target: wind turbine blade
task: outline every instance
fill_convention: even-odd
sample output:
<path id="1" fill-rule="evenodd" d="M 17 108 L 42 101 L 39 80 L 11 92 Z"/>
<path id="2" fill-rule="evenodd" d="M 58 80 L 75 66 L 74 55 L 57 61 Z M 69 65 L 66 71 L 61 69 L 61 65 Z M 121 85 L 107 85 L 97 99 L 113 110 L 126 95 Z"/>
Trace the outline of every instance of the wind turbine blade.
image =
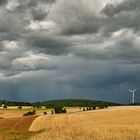
<path id="1" fill-rule="evenodd" d="M 133 91 L 135 92 L 137 89 L 137 88 Z"/>
<path id="2" fill-rule="evenodd" d="M 134 92 L 131 90 L 129 90 L 129 92 Z"/>

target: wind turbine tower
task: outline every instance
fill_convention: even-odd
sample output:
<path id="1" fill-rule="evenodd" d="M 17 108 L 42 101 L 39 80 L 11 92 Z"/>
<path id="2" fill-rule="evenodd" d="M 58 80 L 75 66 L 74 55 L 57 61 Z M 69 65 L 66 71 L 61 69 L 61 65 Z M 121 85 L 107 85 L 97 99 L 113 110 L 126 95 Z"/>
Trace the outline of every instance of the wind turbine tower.
<path id="1" fill-rule="evenodd" d="M 137 88 L 133 90 L 130 90 L 128 91 L 132 93 L 132 104 L 136 103 L 135 102 L 135 92 L 137 89 Z"/>

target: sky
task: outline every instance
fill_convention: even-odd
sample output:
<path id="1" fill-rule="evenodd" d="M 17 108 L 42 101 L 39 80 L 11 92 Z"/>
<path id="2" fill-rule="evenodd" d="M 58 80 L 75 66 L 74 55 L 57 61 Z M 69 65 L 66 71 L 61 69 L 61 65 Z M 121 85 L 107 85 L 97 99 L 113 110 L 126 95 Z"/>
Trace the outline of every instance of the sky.
<path id="1" fill-rule="evenodd" d="M 0 99 L 19 101 L 27 101 L 31 102 L 40 101 L 62 99 L 88 99 L 109 101 L 123 103 L 131 103 L 131 93 L 127 90 L 132 89 L 139 88 L 136 92 L 136 102 L 140 102 L 140 0 L 66 0 L 0 0 Z"/>

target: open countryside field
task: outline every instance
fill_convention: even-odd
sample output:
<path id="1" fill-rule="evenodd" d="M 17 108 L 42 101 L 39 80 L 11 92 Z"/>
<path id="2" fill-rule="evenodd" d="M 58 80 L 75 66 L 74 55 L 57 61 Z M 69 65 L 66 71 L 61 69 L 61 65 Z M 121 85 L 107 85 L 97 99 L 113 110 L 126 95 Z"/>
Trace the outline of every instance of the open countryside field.
<path id="1" fill-rule="evenodd" d="M 32 111 L 33 109 L 32 107 L 28 106 L 23 107 L 21 110 L 16 108 L 19 108 L 16 106 L 11 106 L 13 107 L 9 107 L 6 109 L 0 108 L 0 117 L 5 118 L 21 117 L 23 116 L 23 114 L 29 111 Z M 35 109 L 37 111 L 36 114 L 37 115 L 43 115 L 44 112 L 47 112 L 47 114 L 51 114 L 52 109 L 45 109 L 45 107 L 40 108 L 42 109 Z M 71 107 L 66 107 L 68 113 L 76 112 L 80 111 L 79 107 L 75 107 L 69 108 Z"/>
<path id="2" fill-rule="evenodd" d="M 70 113 L 64 114 L 54 114 L 42 115 L 44 110 L 37 110 L 37 112 L 39 111 L 38 115 L 22 117 L 9 117 L 2 119 L 0 119 L 0 140 L 16 140 L 14 139 L 23 140 L 27 139 L 30 140 L 85 140 L 140 140 L 140 107 L 138 106 L 123 106 L 117 107 L 110 107 L 106 109 L 102 109 L 90 111 L 80 111 L 79 108 L 68 108 L 69 112 Z M 23 110 L 10 109 L 8 110 L 2 110 L 6 112 L 10 111 L 18 111 L 21 116 L 24 111 L 28 112 L 27 111 L 23 109 Z"/>
<path id="3" fill-rule="evenodd" d="M 29 116 L 27 117 L 14 117 L 10 118 L 0 119 L 0 140 L 23 140 L 30 137 L 31 136 L 37 132 L 35 132 L 33 133 L 28 131 L 30 126 L 35 119 L 36 118 L 39 116 Z"/>
<path id="4" fill-rule="evenodd" d="M 23 106 L 22 109 L 18 109 L 17 110 L 18 106 L 10 106 L 6 109 L 0 108 L 0 140 L 23 140 L 28 138 L 41 132 L 42 131 L 31 132 L 28 131 L 30 127 L 30 126 L 35 119 L 39 116 L 44 114 L 44 112 L 47 112 L 49 114 L 51 113 L 52 109 L 47 109 L 44 107 L 43 107 L 40 109 L 36 109 L 36 115 L 23 117 L 23 114 L 29 112 L 27 111 L 31 111 L 34 109 L 30 106 Z M 75 107 L 71 108 L 67 108 L 68 110 L 68 112 L 72 112 L 79 111 L 79 109 L 78 107 Z"/>
<path id="5" fill-rule="evenodd" d="M 41 129 L 45 129 L 46 130 L 42 133 L 31 138 L 30 140 L 140 140 L 140 107 L 112 107 L 108 109 L 99 110 L 95 111 L 80 112 L 76 113 L 68 114 L 53 115 L 41 116 L 35 119 L 31 126 L 30 125 L 29 131 L 36 131 Z"/>
<path id="6" fill-rule="evenodd" d="M 34 110 L 30 107 L 26 107 L 20 110 L 21 109 L 17 109 L 17 107 L 9 107 L 6 109 L 2 109 L 1 107 L 0 112 L 0 117 L 5 118 L 21 117 L 23 116 L 23 114 L 29 111 L 30 111 Z M 37 109 L 37 114 L 35 115 L 42 115 L 44 111 L 48 112 L 48 113 L 52 110 L 48 109 Z"/>

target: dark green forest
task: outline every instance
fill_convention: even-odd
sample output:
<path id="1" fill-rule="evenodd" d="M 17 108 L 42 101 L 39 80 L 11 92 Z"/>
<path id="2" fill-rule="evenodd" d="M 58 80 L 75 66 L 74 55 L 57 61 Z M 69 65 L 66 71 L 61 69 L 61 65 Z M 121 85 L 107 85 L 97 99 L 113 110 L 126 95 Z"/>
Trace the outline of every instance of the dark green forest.
<path id="1" fill-rule="evenodd" d="M 0 107 L 3 103 L 4 104 L 7 106 L 32 106 L 32 103 L 24 102 L 20 102 L 10 101 L 4 100 L 0 100 Z"/>
<path id="2" fill-rule="evenodd" d="M 105 106 L 116 106 L 121 105 L 121 104 L 109 102 L 101 101 L 90 100 L 74 99 L 67 99 L 65 100 L 54 100 L 50 101 L 38 102 L 34 103 L 34 105 L 42 106 L 46 106 L 46 108 L 53 108 L 57 106 L 68 107 L 83 107 L 98 106 L 102 105 Z"/>
<path id="3" fill-rule="evenodd" d="M 67 99 L 65 100 L 53 100 L 49 101 L 37 102 L 33 103 L 25 102 L 18 102 L 12 101 L 0 100 L 0 105 L 5 104 L 7 106 L 46 106 L 48 108 L 53 108 L 57 106 L 68 107 L 86 107 L 103 105 L 108 106 L 112 106 L 121 105 L 121 104 L 109 102 L 101 101 L 92 100 L 76 99 Z"/>

